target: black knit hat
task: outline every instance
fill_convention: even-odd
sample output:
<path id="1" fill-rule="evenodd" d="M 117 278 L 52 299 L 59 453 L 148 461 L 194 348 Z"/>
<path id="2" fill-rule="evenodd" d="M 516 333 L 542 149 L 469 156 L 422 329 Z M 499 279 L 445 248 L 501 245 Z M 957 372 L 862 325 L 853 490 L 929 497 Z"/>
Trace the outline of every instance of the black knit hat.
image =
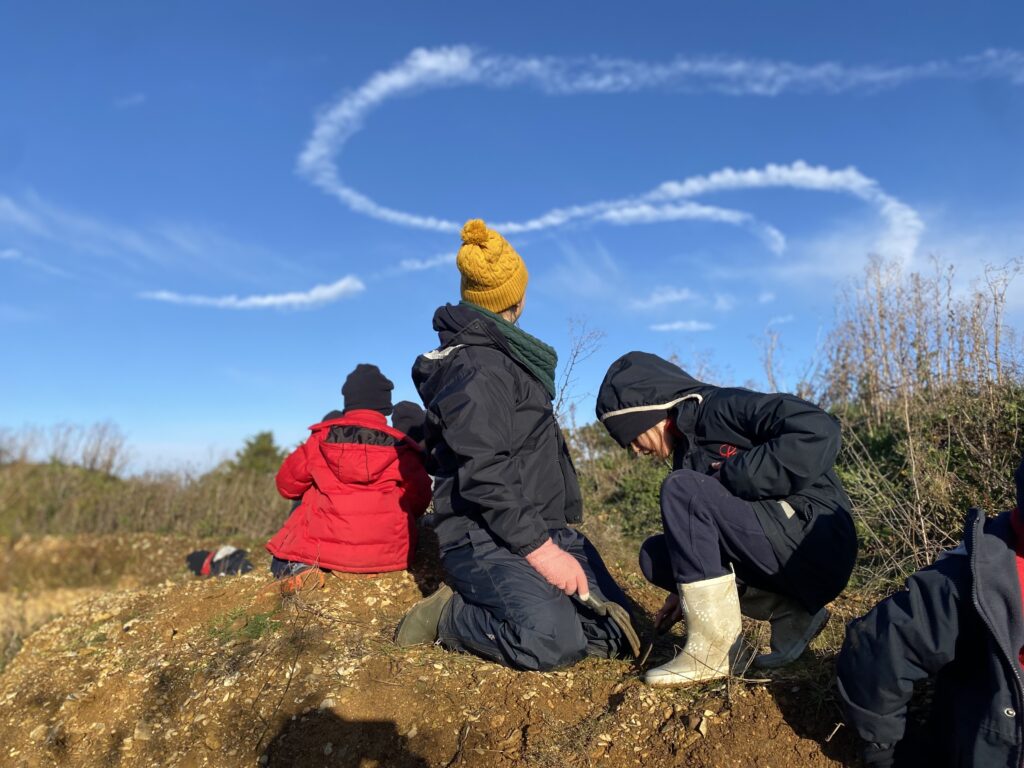
<path id="1" fill-rule="evenodd" d="M 601 384 L 596 401 L 596 415 L 619 445 L 626 448 L 638 436 L 665 419 L 680 402 L 690 396 L 700 396 L 698 391 L 708 386 L 699 382 L 676 365 L 653 354 L 635 351 L 622 356 L 611 365 Z"/>
<path id="2" fill-rule="evenodd" d="M 395 405 L 391 419 L 393 427 L 407 435 L 416 442 L 424 441 L 425 425 L 425 412 L 419 405 L 410 401 L 401 401 Z"/>
<path id="3" fill-rule="evenodd" d="M 394 387 L 393 383 L 383 375 L 377 366 L 369 364 L 359 364 L 347 377 L 341 391 L 344 398 L 344 408 L 346 412 L 359 409 L 375 410 L 385 415 L 389 415 L 392 411 L 391 393 Z"/>

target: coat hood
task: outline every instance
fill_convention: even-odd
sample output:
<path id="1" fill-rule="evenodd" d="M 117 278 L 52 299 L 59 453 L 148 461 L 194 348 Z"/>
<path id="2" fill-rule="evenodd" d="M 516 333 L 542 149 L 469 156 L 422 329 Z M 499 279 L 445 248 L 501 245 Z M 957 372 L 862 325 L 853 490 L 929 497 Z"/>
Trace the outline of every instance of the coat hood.
<path id="1" fill-rule="evenodd" d="M 596 415 L 616 441 L 624 448 L 640 434 L 666 417 L 668 412 L 687 399 L 701 400 L 713 387 L 697 380 L 675 364 L 650 353 L 634 351 L 624 355 L 611 364 L 601 384 L 596 401 Z"/>
<path id="2" fill-rule="evenodd" d="M 492 322 L 479 312 L 461 305 L 446 304 L 437 309 L 433 318 L 433 328 L 438 334 L 440 344 L 438 348 L 420 355 L 413 364 L 412 377 L 414 384 L 424 403 L 428 403 L 433 399 L 435 387 L 430 384 L 430 379 L 451 352 L 463 346 L 484 346 L 502 350 L 506 354 L 511 356 L 506 343 Z"/>
<path id="3" fill-rule="evenodd" d="M 343 437 L 341 442 L 332 442 L 328 439 L 318 441 L 317 449 L 331 474 L 342 483 L 356 485 L 367 485 L 376 483 L 398 473 L 401 450 L 405 449 L 405 435 L 389 426 L 384 415 L 375 410 L 359 409 L 349 412 L 340 418 L 325 421 L 310 427 L 311 432 L 330 432 L 332 427 L 347 428 L 352 432 L 351 437 Z"/>
<path id="4" fill-rule="evenodd" d="M 399 455 L 395 447 L 354 443 L 332 443 L 322 442 L 318 447 L 322 457 L 328 468 L 335 477 L 343 483 L 355 485 L 371 485 L 385 478 L 386 474 L 391 471 L 397 474 Z"/>

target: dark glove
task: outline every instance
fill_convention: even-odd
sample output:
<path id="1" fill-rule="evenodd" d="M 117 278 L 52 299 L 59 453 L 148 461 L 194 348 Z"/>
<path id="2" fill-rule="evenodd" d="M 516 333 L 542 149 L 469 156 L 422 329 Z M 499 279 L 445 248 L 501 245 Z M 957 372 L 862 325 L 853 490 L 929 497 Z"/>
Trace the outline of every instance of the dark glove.
<path id="1" fill-rule="evenodd" d="M 894 761 L 895 745 L 889 744 L 884 744 L 870 743 L 863 749 L 863 757 L 865 768 L 892 768 Z"/>

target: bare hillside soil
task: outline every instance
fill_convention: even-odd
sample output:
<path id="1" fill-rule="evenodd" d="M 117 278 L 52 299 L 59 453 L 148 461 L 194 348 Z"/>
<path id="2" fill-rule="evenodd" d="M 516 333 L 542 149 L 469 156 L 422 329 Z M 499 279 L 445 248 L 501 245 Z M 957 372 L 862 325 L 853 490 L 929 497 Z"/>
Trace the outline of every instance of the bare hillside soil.
<path id="1" fill-rule="evenodd" d="M 828 651 L 816 651 L 794 667 L 755 681 L 735 681 L 694 689 L 650 689 L 639 683 L 635 663 L 590 659 L 572 669 L 550 673 L 517 673 L 472 657 L 447 653 L 434 645 L 403 651 L 390 641 L 402 612 L 438 583 L 436 564 L 426 557 L 415 572 L 372 577 L 330 577 L 325 589 L 282 600 L 259 561 L 257 572 L 243 577 L 193 582 L 181 574 L 179 544 L 148 537 L 146 549 L 167 550 L 167 573 L 152 572 L 137 585 L 89 593 L 30 636 L 0 677 L 0 764 L 15 766 L 398 766 L 655 766 L 836 766 L 852 764 L 853 742 L 846 728 L 838 728 Z M 623 563 L 609 563 L 649 615 L 662 599 Z M 683 637 L 677 632 L 656 646 L 648 663 L 659 663 Z M 819 643 L 833 648 L 843 622 L 835 620 Z"/>

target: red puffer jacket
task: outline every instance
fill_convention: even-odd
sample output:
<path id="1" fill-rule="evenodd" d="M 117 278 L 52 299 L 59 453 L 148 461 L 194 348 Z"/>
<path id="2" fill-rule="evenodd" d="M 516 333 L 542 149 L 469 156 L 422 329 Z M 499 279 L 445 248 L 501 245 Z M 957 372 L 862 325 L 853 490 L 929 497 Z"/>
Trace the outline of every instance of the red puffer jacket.
<path id="1" fill-rule="evenodd" d="M 419 447 L 403 433 L 388 426 L 384 415 L 372 410 L 353 410 L 339 418 L 312 425 L 310 438 L 284 461 L 276 477 L 278 491 L 286 498 L 302 500 L 281 529 L 265 546 L 274 556 L 286 560 L 315 564 L 325 569 L 361 573 L 372 573 L 408 569 L 416 541 L 415 520 L 424 513 L 431 499 L 431 485 Z"/>

